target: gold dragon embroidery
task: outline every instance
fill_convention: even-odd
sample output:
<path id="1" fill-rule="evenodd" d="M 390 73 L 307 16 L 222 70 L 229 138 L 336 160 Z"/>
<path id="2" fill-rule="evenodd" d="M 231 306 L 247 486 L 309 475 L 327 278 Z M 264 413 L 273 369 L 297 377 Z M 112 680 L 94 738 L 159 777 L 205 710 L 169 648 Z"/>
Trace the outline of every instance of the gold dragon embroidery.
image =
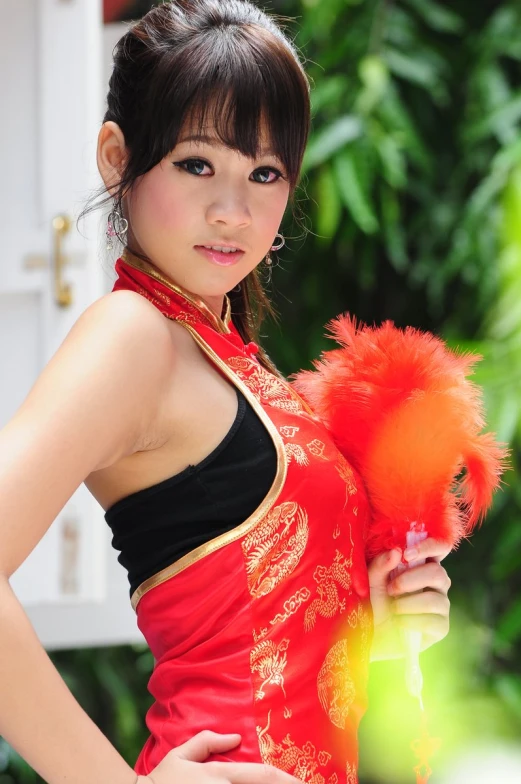
<path id="1" fill-rule="evenodd" d="M 256 362 L 247 358 L 239 357 L 231 357 L 228 362 L 229 365 L 257 397 L 261 402 L 266 403 L 292 413 L 299 414 L 303 413 L 304 408 L 301 400 L 292 388 Z"/>
<path id="2" fill-rule="evenodd" d="M 333 773 L 327 780 L 317 769 L 326 765 L 331 758 L 331 754 L 322 750 L 317 753 L 316 747 L 309 741 L 303 744 L 302 748 L 297 746 L 288 733 L 280 744 L 275 742 L 272 736 L 268 733 L 270 722 L 271 711 L 268 711 L 268 723 L 265 728 L 257 727 L 260 751 L 264 763 L 272 765 L 291 774 L 305 782 L 312 784 L 334 784 L 339 778 Z"/>
<path id="3" fill-rule="evenodd" d="M 317 691 L 320 702 L 331 722 L 341 729 L 345 729 L 345 724 L 349 709 L 355 698 L 355 688 L 353 680 L 349 675 L 348 643 L 346 639 L 341 639 L 328 651 L 317 677 Z"/>
<path id="4" fill-rule="evenodd" d="M 255 693 L 255 699 L 260 700 L 264 698 L 265 694 L 264 688 L 269 684 L 280 686 L 285 697 L 284 680 L 283 672 L 287 663 L 287 657 L 286 653 L 290 640 L 284 639 L 278 644 L 271 640 L 265 640 L 259 643 L 251 650 L 250 657 L 250 664 L 252 673 L 258 672 L 263 681 Z"/>
<path id="5" fill-rule="evenodd" d="M 346 784 L 359 784 L 359 781 L 355 765 L 348 762 L 346 764 Z"/>
<path id="6" fill-rule="evenodd" d="M 348 623 L 351 628 L 358 628 L 360 631 L 361 655 L 367 663 L 369 659 L 370 647 L 370 636 L 373 625 L 372 611 L 369 609 L 370 603 L 368 606 L 360 601 L 355 608 L 347 615 L 347 619 Z"/>
<path id="7" fill-rule="evenodd" d="M 327 618 L 333 617 L 338 612 L 345 611 L 345 598 L 340 601 L 337 584 L 347 591 L 351 590 L 352 579 L 349 570 L 352 566 L 352 554 L 348 560 L 340 551 L 336 550 L 332 566 L 327 567 L 320 565 L 316 567 L 313 577 L 317 584 L 317 591 L 319 598 L 314 599 L 306 609 L 304 616 L 304 629 L 309 632 L 314 626 L 318 615 Z"/>
<path id="8" fill-rule="evenodd" d="M 288 460 L 288 466 L 291 461 L 293 457 L 299 466 L 305 466 L 309 464 L 309 459 L 304 449 L 299 444 L 289 443 L 285 443 L 284 446 Z"/>
<path id="9" fill-rule="evenodd" d="M 252 598 L 258 598 L 269 593 L 285 578 L 295 570 L 307 545 L 309 531 L 307 512 L 294 501 L 287 501 L 271 509 L 266 516 L 242 541 L 242 549 L 246 559 L 246 567 L 248 586 Z"/>
<path id="10" fill-rule="evenodd" d="M 346 501 L 344 505 L 344 509 L 350 499 L 348 498 L 357 494 L 357 487 L 353 471 L 349 464 L 342 453 L 339 453 L 336 464 L 336 469 L 340 476 L 346 484 Z"/>

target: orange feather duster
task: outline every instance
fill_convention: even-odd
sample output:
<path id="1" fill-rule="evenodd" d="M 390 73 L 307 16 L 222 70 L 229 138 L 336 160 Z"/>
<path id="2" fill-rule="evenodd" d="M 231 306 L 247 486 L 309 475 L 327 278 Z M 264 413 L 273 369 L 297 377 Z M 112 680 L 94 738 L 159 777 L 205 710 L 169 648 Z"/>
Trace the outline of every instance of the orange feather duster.
<path id="1" fill-rule="evenodd" d="M 417 524 L 431 536 L 454 547 L 482 520 L 492 501 L 493 491 L 499 486 L 508 450 L 490 433 L 481 433 L 485 425 L 481 388 L 466 378 L 481 356 L 450 350 L 442 340 L 429 333 L 408 327 L 403 330 L 386 320 L 379 328 L 360 325 L 348 314 L 342 314 L 327 324 L 330 334 L 342 347 L 325 352 L 313 363 L 315 370 L 305 370 L 292 374 L 290 380 L 297 392 L 303 396 L 328 428 L 338 448 L 363 477 L 373 514 L 365 547 L 368 560 L 381 552 L 406 545 L 408 534 Z"/>

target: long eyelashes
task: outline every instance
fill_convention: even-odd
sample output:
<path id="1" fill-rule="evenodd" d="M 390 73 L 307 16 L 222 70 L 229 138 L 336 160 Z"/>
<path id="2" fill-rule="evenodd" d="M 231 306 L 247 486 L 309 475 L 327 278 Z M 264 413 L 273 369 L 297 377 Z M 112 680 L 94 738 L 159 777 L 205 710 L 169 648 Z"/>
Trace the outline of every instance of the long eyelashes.
<path id="1" fill-rule="evenodd" d="M 212 166 L 208 162 L 201 158 L 189 158 L 178 162 L 174 162 L 173 165 L 194 176 L 198 176 L 201 174 L 188 171 L 187 165 L 188 166 L 193 163 L 201 163 L 210 167 Z M 259 167 L 254 173 L 270 171 L 277 175 L 277 179 L 270 181 L 263 182 L 255 181 L 259 184 L 273 184 L 280 179 L 285 179 L 285 178 L 282 172 L 274 167 Z"/>

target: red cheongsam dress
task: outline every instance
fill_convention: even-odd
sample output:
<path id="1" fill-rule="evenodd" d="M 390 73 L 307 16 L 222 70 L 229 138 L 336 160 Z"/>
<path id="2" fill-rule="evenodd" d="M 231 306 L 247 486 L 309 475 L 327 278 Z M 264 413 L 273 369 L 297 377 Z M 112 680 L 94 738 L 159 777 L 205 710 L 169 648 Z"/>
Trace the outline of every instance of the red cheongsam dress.
<path id="1" fill-rule="evenodd" d="M 357 730 L 366 707 L 369 652 L 373 629 L 363 537 L 369 514 L 365 493 L 358 477 L 336 447 L 324 425 L 286 379 L 268 371 L 256 360 L 257 344 L 245 344 L 230 317 L 230 303 L 227 297 L 224 317 L 218 318 L 204 302 L 172 282 L 156 267 L 127 252 L 116 263 L 117 279 L 113 290 L 131 289 L 145 296 L 166 316 L 181 323 L 219 373 L 242 392 L 266 428 L 276 448 L 277 472 L 269 492 L 256 510 L 238 526 L 189 552 L 139 585 L 130 598 L 139 626 L 155 659 L 148 687 L 155 700 L 145 716 L 150 734 L 134 766 L 137 774 L 148 775 L 170 750 L 204 729 L 243 735 L 239 746 L 209 759 L 268 763 L 312 784 L 356 784 L 358 761 Z"/>

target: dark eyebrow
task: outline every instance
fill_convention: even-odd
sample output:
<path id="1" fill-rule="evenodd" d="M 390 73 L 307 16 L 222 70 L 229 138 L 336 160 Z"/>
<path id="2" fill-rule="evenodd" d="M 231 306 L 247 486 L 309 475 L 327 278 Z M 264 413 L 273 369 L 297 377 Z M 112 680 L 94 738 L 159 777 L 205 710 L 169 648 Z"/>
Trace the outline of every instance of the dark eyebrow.
<path id="1" fill-rule="evenodd" d="M 186 142 L 193 141 L 202 142 L 214 147 L 219 147 L 223 148 L 227 146 L 214 137 L 206 135 L 191 135 L 185 137 L 177 142 L 179 144 Z M 270 148 L 267 148 L 260 151 L 260 156 L 272 156 L 277 157 L 275 151 Z"/>

